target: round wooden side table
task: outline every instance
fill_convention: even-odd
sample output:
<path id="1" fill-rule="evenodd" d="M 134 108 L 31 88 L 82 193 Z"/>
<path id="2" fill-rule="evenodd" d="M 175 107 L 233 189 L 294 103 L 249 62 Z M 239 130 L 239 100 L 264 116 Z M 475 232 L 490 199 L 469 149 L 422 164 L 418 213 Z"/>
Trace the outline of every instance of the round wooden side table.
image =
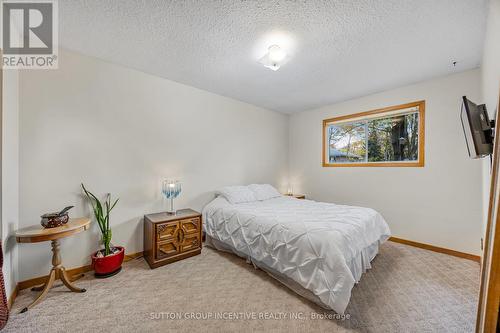
<path id="1" fill-rule="evenodd" d="M 87 291 L 73 285 L 64 267 L 61 263 L 60 246 L 59 239 L 79 233 L 86 230 L 90 227 L 90 218 L 78 218 L 71 219 L 64 225 L 53 228 L 43 228 L 41 225 L 24 228 L 19 230 L 15 233 L 16 239 L 18 243 L 31 243 L 47 241 L 51 241 L 51 245 L 53 254 L 52 259 L 52 268 L 44 285 L 32 289 L 32 290 L 41 291 L 40 295 L 28 306 L 22 309 L 21 313 L 25 312 L 36 305 L 45 297 L 57 278 L 61 279 L 64 285 L 73 292 L 77 292 L 81 293 Z"/>

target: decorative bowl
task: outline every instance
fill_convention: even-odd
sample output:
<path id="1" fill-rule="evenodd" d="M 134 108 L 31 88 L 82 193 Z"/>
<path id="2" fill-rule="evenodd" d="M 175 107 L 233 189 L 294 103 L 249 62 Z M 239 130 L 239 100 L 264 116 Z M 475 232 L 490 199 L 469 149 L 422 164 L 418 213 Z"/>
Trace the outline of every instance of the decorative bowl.
<path id="1" fill-rule="evenodd" d="M 67 223 L 69 219 L 69 217 L 68 213 L 63 214 L 59 216 L 59 213 L 48 213 L 50 214 L 45 214 L 41 216 L 41 225 L 45 228 L 55 228 Z"/>

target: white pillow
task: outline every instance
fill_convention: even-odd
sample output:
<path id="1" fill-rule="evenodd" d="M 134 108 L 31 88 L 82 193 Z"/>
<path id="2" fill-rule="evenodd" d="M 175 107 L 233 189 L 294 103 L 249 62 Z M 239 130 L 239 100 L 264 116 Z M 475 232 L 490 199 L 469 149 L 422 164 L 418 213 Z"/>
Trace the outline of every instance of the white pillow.
<path id="1" fill-rule="evenodd" d="M 256 199 L 260 201 L 269 199 L 282 196 L 274 187 L 268 184 L 252 184 L 247 187 L 255 194 Z"/>
<path id="2" fill-rule="evenodd" d="M 232 204 L 257 201 L 255 194 L 246 186 L 228 186 L 220 189 L 216 191 L 216 194 L 220 195 L 224 197 Z"/>

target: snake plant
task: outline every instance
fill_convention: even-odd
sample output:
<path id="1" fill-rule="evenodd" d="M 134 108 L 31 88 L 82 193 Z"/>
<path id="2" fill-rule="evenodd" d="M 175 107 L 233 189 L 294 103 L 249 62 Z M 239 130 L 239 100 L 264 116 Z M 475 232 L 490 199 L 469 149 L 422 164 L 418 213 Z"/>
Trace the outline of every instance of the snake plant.
<path id="1" fill-rule="evenodd" d="M 115 206 L 120 199 L 116 199 L 111 205 L 111 193 L 106 194 L 104 205 L 94 194 L 87 190 L 83 184 L 81 184 L 82 189 L 89 200 L 92 206 L 94 215 L 99 226 L 102 236 L 102 241 L 104 245 L 104 255 L 106 256 L 110 254 L 110 246 L 112 234 L 109 224 L 109 216 L 111 211 Z"/>

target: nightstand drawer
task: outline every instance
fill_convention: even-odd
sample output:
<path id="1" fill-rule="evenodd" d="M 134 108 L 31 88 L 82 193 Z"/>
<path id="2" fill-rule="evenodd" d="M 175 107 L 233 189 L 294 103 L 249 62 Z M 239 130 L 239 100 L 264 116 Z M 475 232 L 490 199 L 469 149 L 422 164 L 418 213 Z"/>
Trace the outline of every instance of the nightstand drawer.
<path id="1" fill-rule="evenodd" d="M 177 236 L 177 234 L 179 231 L 179 222 L 168 222 L 166 223 L 156 224 L 156 235 L 157 241 L 167 240 L 172 239 Z"/>
<path id="2" fill-rule="evenodd" d="M 187 234 L 185 234 L 180 245 L 180 250 L 181 252 L 185 252 L 200 248 L 201 241 L 198 231 L 197 233 Z"/>
<path id="3" fill-rule="evenodd" d="M 180 227 L 185 234 L 188 234 L 199 233 L 199 232 L 201 228 L 201 224 L 200 226 L 201 221 L 199 217 L 183 220 L 180 221 Z"/>
<path id="4" fill-rule="evenodd" d="M 156 259 L 158 260 L 173 256 L 179 254 L 180 250 L 180 245 L 176 240 L 172 239 L 172 240 L 160 242 L 157 247 L 156 254 Z"/>

